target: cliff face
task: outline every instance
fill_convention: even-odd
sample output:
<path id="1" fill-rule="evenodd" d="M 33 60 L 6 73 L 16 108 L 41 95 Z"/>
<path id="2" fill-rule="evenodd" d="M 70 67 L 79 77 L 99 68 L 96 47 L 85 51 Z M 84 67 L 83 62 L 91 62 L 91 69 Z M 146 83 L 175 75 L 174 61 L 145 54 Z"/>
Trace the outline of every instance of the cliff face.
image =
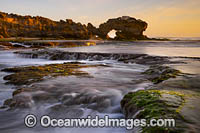
<path id="1" fill-rule="evenodd" d="M 89 23 L 87 27 L 86 26 L 81 24 L 82 23 L 76 23 L 69 19 L 68 19 L 64 21 L 62 20 L 58 22 L 59 21 L 53 21 L 47 18 L 37 16 L 37 17 L 26 16 L 22 16 L 14 14 L 9 14 L 1 12 L 0 13 L 0 38 L 15 37 L 48 37 L 57 38 L 78 39 L 90 39 L 90 38 L 98 36 L 103 39 L 109 39 L 108 35 L 107 37 L 108 32 L 114 29 L 117 30 L 117 36 L 115 39 L 121 40 L 126 39 L 144 39 L 143 32 L 147 27 L 147 23 L 146 22 L 129 17 L 122 17 L 108 20 L 106 23 L 100 25 L 99 28 L 94 27 L 93 25 Z"/>
<path id="2" fill-rule="evenodd" d="M 74 38 L 85 39 L 89 38 L 88 33 L 86 26 L 79 23 L 76 23 L 71 20 L 61 21 L 59 22 L 53 21 L 47 18 L 41 17 L 21 16 L 13 14 L 2 13 L 1 11 L 0 16 L 0 35 L 2 35 L 4 37 L 46 37 L 65 38 Z"/>

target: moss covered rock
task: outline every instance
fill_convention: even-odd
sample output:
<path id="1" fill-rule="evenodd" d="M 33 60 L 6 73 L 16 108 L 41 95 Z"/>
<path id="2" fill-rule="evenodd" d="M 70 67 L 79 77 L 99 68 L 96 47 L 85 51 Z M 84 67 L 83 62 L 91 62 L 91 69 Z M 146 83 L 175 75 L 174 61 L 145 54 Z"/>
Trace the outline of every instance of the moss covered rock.
<path id="1" fill-rule="evenodd" d="M 62 64 L 53 64 L 41 66 L 20 67 L 10 68 L 3 69 L 2 71 L 8 72 L 10 72 L 14 73 L 4 77 L 4 80 L 8 80 L 7 84 L 22 85 L 28 85 L 32 83 L 41 81 L 45 79 L 46 78 L 61 76 L 88 76 L 89 78 L 89 74 L 83 71 L 79 70 L 81 68 L 93 67 L 97 67 L 99 65 L 88 65 L 79 63 L 66 63 Z"/>
<path id="2" fill-rule="evenodd" d="M 142 73 L 146 75 L 147 75 L 147 79 L 151 81 L 155 84 L 161 83 L 162 82 L 171 78 L 177 78 L 175 77 L 179 75 L 182 73 L 178 70 L 176 70 L 171 68 L 167 66 L 160 66 L 154 65 L 156 66 L 151 66 L 149 69 Z"/>
<path id="3" fill-rule="evenodd" d="M 126 116 L 128 118 L 146 119 L 148 124 L 152 119 L 175 119 L 176 121 L 176 127 L 156 127 L 158 126 L 153 127 L 149 126 L 140 127 L 143 133 L 176 133 L 183 132 L 185 127 L 184 123 L 185 121 L 183 117 L 179 113 L 181 109 L 185 102 L 185 95 L 179 92 L 174 91 L 160 90 L 143 90 L 135 92 L 129 93 L 125 96 L 121 102 L 121 106 L 123 110 L 123 112 Z"/>

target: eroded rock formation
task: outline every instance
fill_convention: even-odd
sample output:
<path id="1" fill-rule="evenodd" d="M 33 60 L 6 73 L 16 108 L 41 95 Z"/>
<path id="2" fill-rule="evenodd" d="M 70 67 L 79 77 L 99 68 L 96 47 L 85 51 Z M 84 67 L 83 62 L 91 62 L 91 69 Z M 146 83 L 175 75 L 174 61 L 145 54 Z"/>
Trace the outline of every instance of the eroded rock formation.
<path id="1" fill-rule="evenodd" d="M 147 37 L 143 35 L 143 31 L 145 31 L 147 27 L 147 23 L 141 20 L 136 20 L 135 18 L 127 17 L 129 16 L 125 16 L 114 19 L 109 19 L 107 22 L 100 25 L 99 28 L 100 34 L 98 35 L 104 39 L 109 38 L 107 35 L 111 30 L 115 30 L 117 31 L 115 39 L 120 40 L 140 40 L 147 39 Z"/>
<path id="2" fill-rule="evenodd" d="M 102 24 L 97 28 L 90 23 L 89 22 L 87 26 L 83 24 L 73 22 L 73 20 L 69 19 L 57 21 L 50 20 L 50 19 L 38 16 L 34 17 L 28 16 L 22 16 L 14 14 L 11 14 L 0 12 L 0 38 L 15 37 L 33 37 L 48 38 L 46 37 L 64 39 L 62 38 L 71 39 L 89 39 L 93 38 L 104 39 L 110 39 L 108 35 L 109 31 L 113 30 L 117 30 L 116 37 L 113 39 L 120 40 L 136 40 L 147 39 L 147 37 L 143 35 L 143 31 L 145 31 L 147 27 L 147 23 L 141 20 L 137 20 L 137 19 L 126 16 L 121 17 L 113 19 L 109 19 L 107 22 Z"/>

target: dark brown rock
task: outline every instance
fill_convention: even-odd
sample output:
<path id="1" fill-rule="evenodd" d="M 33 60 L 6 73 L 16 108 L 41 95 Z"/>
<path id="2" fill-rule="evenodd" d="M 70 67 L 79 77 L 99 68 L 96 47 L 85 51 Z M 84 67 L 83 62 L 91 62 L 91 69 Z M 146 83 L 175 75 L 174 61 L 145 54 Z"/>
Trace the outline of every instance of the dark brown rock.
<path id="1" fill-rule="evenodd" d="M 109 36 L 106 35 L 112 30 L 116 30 L 117 31 L 116 35 L 117 35 L 115 39 L 122 40 L 139 40 L 146 39 L 148 38 L 143 35 L 143 31 L 145 31 L 147 27 L 147 23 L 141 20 L 138 20 L 134 18 L 126 16 L 122 16 L 124 17 L 114 18 L 116 19 L 110 19 L 105 23 L 100 25 L 99 27 L 100 35 L 98 35 L 104 39 L 105 39 Z"/>

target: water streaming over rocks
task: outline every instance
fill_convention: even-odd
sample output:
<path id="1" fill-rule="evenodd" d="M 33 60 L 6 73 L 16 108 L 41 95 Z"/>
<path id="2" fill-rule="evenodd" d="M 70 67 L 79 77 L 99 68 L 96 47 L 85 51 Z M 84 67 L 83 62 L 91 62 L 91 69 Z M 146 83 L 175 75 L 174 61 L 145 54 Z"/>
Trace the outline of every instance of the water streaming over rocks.
<path id="1" fill-rule="evenodd" d="M 175 65 L 177 68 L 182 63 L 181 65 L 185 64 L 184 60 L 174 60 L 170 57 L 157 56 L 153 55 L 147 55 L 147 53 L 142 50 L 137 50 L 142 46 L 138 46 L 134 42 L 133 46 L 129 44 L 119 44 L 116 46 L 109 44 L 106 46 L 104 45 L 87 47 L 87 52 L 85 47 L 81 47 L 64 49 L 56 48 L 58 49 L 51 49 L 27 51 L 27 50 L 21 52 L 11 51 L 0 51 L 0 65 L 1 69 L 10 67 L 21 66 L 26 66 L 51 64 L 75 61 L 83 62 L 87 64 L 101 64 L 109 67 L 100 67 L 82 68 L 81 71 L 87 72 L 91 77 L 62 76 L 49 79 L 26 86 L 21 86 L 5 85 L 4 82 L 3 77 L 11 73 L 0 72 L 0 84 L 1 88 L 0 93 L 1 106 L 5 100 L 11 98 L 19 104 L 13 109 L 4 108 L 0 109 L 0 131 L 8 133 L 16 132 L 17 133 L 32 133 L 37 132 L 46 133 L 61 133 L 72 132 L 76 133 L 83 132 L 120 132 L 118 133 L 126 132 L 125 128 L 66 128 L 50 128 L 46 129 L 39 126 L 39 125 L 32 129 L 25 128 L 24 122 L 24 117 L 28 114 L 34 114 L 38 116 L 47 115 L 58 118 L 84 118 L 89 115 L 93 116 L 98 115 L 101 117 L 108 115 L 113 118 L 125 118 L 121 111 L 120 102 L 125 94 L 139 90 L 147 89 L 153 85 L 152 81 L 147 80 L 143 73 L 148 69 L 150 65 L 156 65 L 171 64 L 171 66 Z M 16 89 L 26 90 L 12 97 L 12 92 Z M 106 52 L 104 48 L 113 49 Z M 125 46 L 121 51 L 117 51 L 123 47 L 121 46 Z M 147 49 L 154 44 L 149 44 Z M 150 48 L 158 48 L 156 45 Z M 132 50 L 135 46 L 136 51 Z M 20 105 L 27 105 L 25 107 Z"/>
<path id="2" fill-rule="evenodd" d="M 85 68 L 81 70 L 89 73 L 93 78 L 76 77 L 72 76 L 68 77 L 60 77 L 53 79 L 30 85 L 25 87 L 33 91 L 29 92 L 23 92 L 17 95 L 12 98 L 19 104 L 17 106 L 18 110 L 2 111 L 6 109 L 1 110 L 1 123 L 10 123 L 9 125 L 5 124 L 1 124 L 0 128 L 2 132 L 22 132 L 18 127 L 22 127 L 24 132 L 27 132 L 25 127 L 23 124 L 24 116 L 29 113 L 36 114 L 39 116 L 47 114 L 58 118 L 62 117 L 67 118 L 83 118 L 89 115 L 93 116 L 98 115 L 102 117 L 105 115 L 108 115 L 113 118 L 122 118 L 124 117 L 121 111 L 120 104 L 121 99 L 127 92 L 132 91 L 138 89 L 143 89 L 151 85 L 151 82 L 143 79 L 140 73 L 146 70 L 148 67 L 143 65 L 119 63 L 119 62 L 112 60 L 111 61 L 107 60 L 108 61 L 81 61 L 90 64 L 105 64 L 110 67 L 92 68 Z M 53 63 L 60 63 L 69 61 L 71 60 L 54 61 L 50 61 L 43 59 L 31 59 L 14 56 L 12 52 L 8 52 L 7 55 L 16 59 L 12 60 L 3 62 L 7 67 L 19 66 L 36 65 L 41 65 Z M 95 130 L 101 132 L 111 132 L 109 131 L 124 132 L 126 129 L 117 129 L 109 128 L 101 129 L 95 129 Z M 81 129 L 59 129 L 51 130 L 49 128 L 49 132 L 68 132 L 66 131 L 80 132 Z M 11 98 L 12 93 L 14 89 L 9 92 L 9 97 L 5 97 L 2 102 L 10 97 Z M 30 109 L 20 108 L 23 102 L 26 107 L 32 108 Z M 94 129 L 83 129 L 82 131 L 88 132 L 88 130 L 93 132 Z M 13 120 L 7 119 L 7 115 L 13 118 Z M 40 127 L 36 127 L 32 132 L 40 129 Z M 6 74 L 1 76 L 2 79 Z M 47 132 L 42 130 L 41 130 L 41 132 Z"/>

